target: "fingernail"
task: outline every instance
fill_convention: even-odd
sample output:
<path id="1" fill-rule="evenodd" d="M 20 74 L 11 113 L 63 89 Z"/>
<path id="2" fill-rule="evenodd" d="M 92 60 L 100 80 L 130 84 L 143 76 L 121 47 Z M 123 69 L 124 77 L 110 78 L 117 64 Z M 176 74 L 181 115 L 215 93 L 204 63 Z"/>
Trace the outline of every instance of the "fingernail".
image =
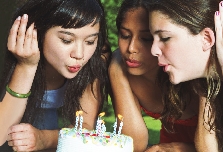
<path id="1" fill-rule="evenodd" d="M 24 14 L 23 17 L 23 19 L 27 19 L 27 14 Z"/>
<path id="2" fill-rule="evenodd" d="M 219 16 L 220 12 L 218 11 L 216 11 L 215 14 L 217 16 Z"/>
<path id="3" fill-rule="evenodd" d="M 21 20 L 21 16 L 18 16 L 16 20 Z"/>

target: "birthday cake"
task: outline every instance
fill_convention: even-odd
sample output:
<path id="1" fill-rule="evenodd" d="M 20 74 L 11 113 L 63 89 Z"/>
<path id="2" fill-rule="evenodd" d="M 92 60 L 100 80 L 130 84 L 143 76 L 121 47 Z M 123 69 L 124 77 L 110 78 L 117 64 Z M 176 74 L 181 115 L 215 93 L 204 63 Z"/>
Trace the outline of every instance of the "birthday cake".
<path id="1" fill-rule="evenodd" d="M 109 132 L 106 132 L 106 128 L 104 124 L 104 121 L 100 118 L 105 114 L 103 113 L 99 114 L 98 120 L 97 121 L 96 130 L 92 130 L 90 131 L 86 129 L 82 128 L 83 118 L 81 115 L 82 111 L 78 111 L 76 114 L 76 124 L 74 128 L 64 128 L 60 130 L 59 135 L 57 150 L 56 152 L 72 152 L 76 151 L 89 152 L 96 152 L 94 151 L 101 152 L 109 151 L 122 152 L 133 152 L 133 140 L 131 137 L 121 134 L 121 130 L 123 125 L 123 118 L 120 114 L 119 118 L 121 121 L 118 131 L 118 133 L 116 133 L 117 122 L 117 118 L 114 124 L 114 129 L 113 133 Z"/>

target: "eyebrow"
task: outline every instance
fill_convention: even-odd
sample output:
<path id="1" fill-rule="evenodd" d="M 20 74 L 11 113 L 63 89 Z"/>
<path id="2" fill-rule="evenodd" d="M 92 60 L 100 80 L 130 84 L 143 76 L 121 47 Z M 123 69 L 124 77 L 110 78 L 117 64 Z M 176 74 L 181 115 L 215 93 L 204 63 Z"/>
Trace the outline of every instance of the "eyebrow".
<path id="1" fill-rule="evenodd" d="M 144 30 L 140 30 L 140 32 L 150 32 L 150 30 L 148 29 Z M 125 30 L 130 31 L 130 30 L 122 26 L 120 26 L 120 29 L 124 29 Z"/>
<path id="2" fill-rule="evenodd" d="M 169 32 L 171 31 L 163 30 L 157 30 L 153 33 L 156 34 L 157 34 L 165 32 Z"/>
<path id="3" fill-rule="evenodd" d="M 75 36 L 75 34 L 67 31 L 57 31 L 60 33 L 69 35 L 74 36 Z M 95 34 L 91 34 L 86 37 L 91 37 L 98 36 L 100 34 L 98 33 L 93 33 Z"/>

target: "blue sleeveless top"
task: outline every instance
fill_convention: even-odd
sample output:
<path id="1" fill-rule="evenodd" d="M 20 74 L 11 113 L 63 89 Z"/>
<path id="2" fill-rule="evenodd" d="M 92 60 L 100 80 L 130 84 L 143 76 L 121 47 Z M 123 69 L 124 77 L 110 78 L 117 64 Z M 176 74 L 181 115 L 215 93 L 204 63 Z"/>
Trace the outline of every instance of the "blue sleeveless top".
<path id="1" fill-rule="evenodd" d="M 41 117 L 37 117 L 33 125 L 35 127 L 41 130 L 52 130 L 59 129 L 58 124 L 58 116 L 57 109 L 63 106 L 64 95 L 67 82 L 62 87 L 56 90 L 49 90 L 45 91 L 45 93 L 43 97 L 43 104 L 42 102 L 41 107 L 43 111 L 43 112 L 41 115 Z"/>

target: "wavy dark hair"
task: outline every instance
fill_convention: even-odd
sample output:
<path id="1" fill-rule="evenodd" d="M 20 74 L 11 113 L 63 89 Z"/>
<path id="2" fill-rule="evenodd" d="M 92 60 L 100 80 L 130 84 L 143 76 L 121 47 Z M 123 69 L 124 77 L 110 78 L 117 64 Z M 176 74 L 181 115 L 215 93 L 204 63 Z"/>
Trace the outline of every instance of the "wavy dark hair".
<path id="1" fill-rule="evenodd" d="M 110 47 L 109 45 L 105 51 L 104 46 L 107 45 L 107 34 L 104 10 L 100 1 L 101 0 L 29 0 L 17 10 L 12 20 L 12 24 L 16 18 L 24 14 L 28 14 L 29 18 L 27 26 L 28 28 L 33 22 L 37 30 L 38 40 L 38 46 L 40 50 L 40 59 L 34 80 L 31 89 L 32 93 L 28 100 L 26 110 L 22 120 L 24 122 L 33 123 L 36 117 L 41 114 L 41 104 L 44 93 L 46 89 L 45 60 L 43 53 L 43 43 L 45 34 L 51 27 L 60 26 L 63 28 L 80 28 L 91 23 L 95 24 L 99 23 L 100 25 L 98 41 L 96 49 L 93 55 L 88 62 L 77 75 L 76 77 L 67 80 L 67 84 L 63 103 L 62 112 L 63 118 L 67 119 L 72 125 L 75 121 L 75 111 L 82 109 L 79 101 L 84 91 L 89 83 L 93 87 L 93 82 L 97 79 L 100 86 L 100 105 L 99 113 L 102 108 L 103 104 L 108 98 L 109 81 L 107 71 L 109 59 L 105 61 L 102 57 L 103 53 L 110 53 Z M 6 83 L 8 85 L 15 67 L 18 62 L 11 52 L 6 49 L 3 75 L 0 84 L 1 88 L 0 93 L 4 96 Z"/>
<path id="2" fill-rule="evenodd" d="M 166 15 L 174 24 L 186 27 L 191 34 L 196 35 L 200 33 L 203 29 L 207 27 L 215 31 L 214 18 L 214 13 L 218 8 L 220 0 L 182 0 L 151 0 L 150 3 L 149 11 L 158 11 Z M 210 110 L 203 112 L 207 112 L 210 114 L 208 119 L 204 123 L 208 124 L 209 128 L 205 128 L 209 130 L 209 131 L 214 130 L 216 131 L 216 136 L 218 141 L 218 145 L 219 151 L 223 151 L 223 144 L 222 146 L 223 138 L 223 132 L 222 134 L 223 126 L 223 115 L 222 111 L 223 107 L 223 94 L 222 83 L 220 78 L 221 74 L 217 69 L 218 65 L 218 61 L 216 55 L 216 50 L 215 45 L 212 48 L 207 67 L 208 71 L 206 79 L 199 79 L 193 80 L 179 84 L 176 88 L 179 88 L 183 86 L 187 86 L 189 91 L 200 96 L 205 96 L 207 99 L 205 106 Z M 165 103 L 165 109 L 163 113 L 163 118 L 166 120 L 171 111 L 174 113 L 179 113 L 184 106 L 187 101 L 184 99 L 188 98 L 185 95 L 189 93 L 179 92 L 179 89 L 171 87 L 170 88 L 169 94 L 164 97 L 171 100 L 170 104 L 169 102 Z M 166 110 L 172 108 L 172 111 Z M 176 106 L 173 104 L 177 103 Z M 167 99 L 163 101 L 168 101 Z"/>

